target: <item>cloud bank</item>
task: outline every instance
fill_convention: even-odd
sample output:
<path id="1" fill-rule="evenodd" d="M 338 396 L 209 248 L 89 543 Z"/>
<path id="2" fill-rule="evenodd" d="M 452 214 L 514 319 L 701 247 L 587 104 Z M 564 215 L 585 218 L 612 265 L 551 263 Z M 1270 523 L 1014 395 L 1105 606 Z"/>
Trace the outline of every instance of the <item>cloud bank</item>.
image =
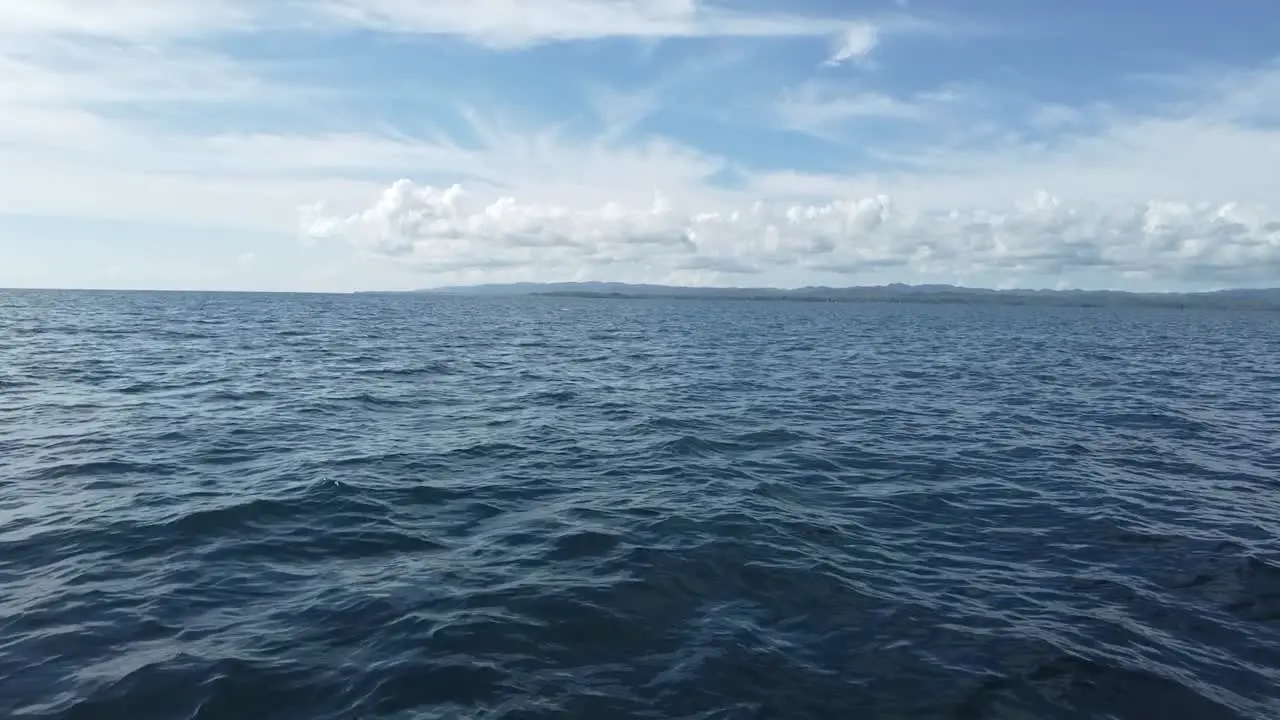
<path id="1" fill-rule="evenodd" d="M 533 279 L 611 279 L 615 268 L 645 268 L 647 279 L 693 278 L 693 283 L 750 284 L 735 276 L 754 275 L 784 267 L 841 277 L 850 284 L 886 271 L 943 277 L 988 273 L 1069 279 L 1075 274 L 1104 275 L 1118 280 L 1203 281 L 1231 286 L 1273 276 L 1280 268 L 1280 217 L 1235 204 L 1215 205 L 1157 201 L 1103 207 L 1067 205 L 1042 192 L 1028 203 L 1005 208 L 921 212 L 902 208 L 885 195 L 811 205 L 756 202 L 744 207 L 702 211 L 683 210 L 661 196 L 649 207 L 626 207 L 613 203 L 587 209 L 517 201 L 513 198 L 480 199 L 456 185 L 443 189 L 400 180 L 385 190 L 373 205 L 353 215 L 333 215 L 315 207 L 304 209 L 301 230 L 308 238 L 347 241 L 366 255 L 407 264 L 427 274 L 518 268 Z"/>

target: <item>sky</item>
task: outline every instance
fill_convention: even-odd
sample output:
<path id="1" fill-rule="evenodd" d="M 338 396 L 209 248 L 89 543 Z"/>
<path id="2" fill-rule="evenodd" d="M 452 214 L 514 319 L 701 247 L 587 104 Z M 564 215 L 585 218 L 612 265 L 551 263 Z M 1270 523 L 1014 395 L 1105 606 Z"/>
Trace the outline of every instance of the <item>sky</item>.
<path id="1" fill-rule="evenodd" d="M 780 287 L 936 283 L 989 287 L 1176 290 L 1280 286 L 1280 6 L 1271 0 L 1030 3 L 1005 0 L 0 0 L 0 286 L 313 291 L 396 290 L 491 282 L 600 280 L 722 286 Z"/>

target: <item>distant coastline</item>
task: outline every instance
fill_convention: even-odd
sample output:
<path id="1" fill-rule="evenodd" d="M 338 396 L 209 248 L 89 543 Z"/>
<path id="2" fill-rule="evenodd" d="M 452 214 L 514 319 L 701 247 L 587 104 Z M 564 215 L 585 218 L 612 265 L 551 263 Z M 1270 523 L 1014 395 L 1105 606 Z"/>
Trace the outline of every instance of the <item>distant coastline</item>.
<path id="1" fill-rule="evenodd" d="M 1036 290 L 1022 289 L 1000 290 L 944 285 L 916 285 L 896 284 L 880 286 L 810 287 L 795 289 L 691 287 L 599 282 L 575 283 L 518 283 L 447 287 L 412 291 L 418 293 L 475 296 L 516 296 L 637 300 L 648 299 L 776 301 L 807 302 L 865 302 L 1102 307 L 1144 307 L 1258 310 L 1280 310 L 1280 289 L 1234 289 L 1198 292 L 1174 292 L 1162 293 L 1104 290 Z"/>

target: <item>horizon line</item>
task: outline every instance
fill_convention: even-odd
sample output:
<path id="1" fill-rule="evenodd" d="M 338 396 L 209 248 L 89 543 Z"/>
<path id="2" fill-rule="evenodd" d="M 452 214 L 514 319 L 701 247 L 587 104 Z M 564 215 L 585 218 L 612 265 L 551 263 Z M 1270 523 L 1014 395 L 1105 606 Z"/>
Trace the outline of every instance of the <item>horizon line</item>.
<path id="1" fill-rule="evenodd" d="M 1280 292 L 1280 285 L 1233 285 L 1201 290 L 1137 290 L 1112 287 L 1086 288 L 1059 288 L 1022 286 L 1005 288 L 947 283 L 915 283 L 897 282 L 863 285 L 805 285 L 789 286 L 747 285 L 681 285 L 662 283 L 601 280 L 567 280 L 563 281 L 518 281 L 426 286 L 405 288 L 377 288 L 338 290 L 295 290 L 287 289 L 124 287 L 82 286 L 0 286 L 0 292 L 126 292 L 327 295 L 344 295 L 382 293 L 398 294 L 411 293 L 446 293 L 450 291 L 528 286 L 605 285 L 625 287 L 666 289 L 685 291 L 749 291 L 781 293 L 821 290 L 881 290 L 897 288 L 940 288 L 973 292 L 1073 294 L 1080 293 L 1105 293 L 1135 295 L 1176 295 L 1185 296 L 1235 292 Z"/>

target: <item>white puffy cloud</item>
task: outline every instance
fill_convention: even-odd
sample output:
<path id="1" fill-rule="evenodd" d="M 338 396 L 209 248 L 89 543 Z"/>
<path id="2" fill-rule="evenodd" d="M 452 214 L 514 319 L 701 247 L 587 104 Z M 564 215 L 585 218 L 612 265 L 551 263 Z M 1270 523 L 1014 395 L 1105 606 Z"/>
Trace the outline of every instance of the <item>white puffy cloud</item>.
<path id="1" fill-rule="evenodd" d="M 933 211 L 909 210 L 883 195 L 811 205 L 756 202 L 742 207 L 700 211 L 680 207 L 659 196 L 650 207 L 625 207 L 615 203 L 578 208 L 473 196 L 456 185 L 442 189 L 401 180 L 386 189 L 371 207 L 350 215 L 327 214 L 322 208 L 307 208 L 302 218 L 302 232 L 311 238 L 347 241 L 366 254 L 410 265 L 428 274 L 499 270 L 504 278 L 516 267 L 519 279 L 552 280 L 633 277 L 639 268 L 646 279 L 667 279 L 703 270 L 702 280 L 751 285 L 743 276 L 767 274 L 784 267 L 812 278 L 825 273 L 853 282 L 870 277 L 951 277 L 990 274 L 1070 280 L 1075 275 L 1111 277 L 1114 286 L 1135 278 L 1169 282 L 1248 283 L 1280 272 L 1280 217 L 1235 204 L 1215 205 L 1154 201 L 1105 207 L 1067 205 L 1042 192 L 1030 202 L 1004 208 Z"/>

